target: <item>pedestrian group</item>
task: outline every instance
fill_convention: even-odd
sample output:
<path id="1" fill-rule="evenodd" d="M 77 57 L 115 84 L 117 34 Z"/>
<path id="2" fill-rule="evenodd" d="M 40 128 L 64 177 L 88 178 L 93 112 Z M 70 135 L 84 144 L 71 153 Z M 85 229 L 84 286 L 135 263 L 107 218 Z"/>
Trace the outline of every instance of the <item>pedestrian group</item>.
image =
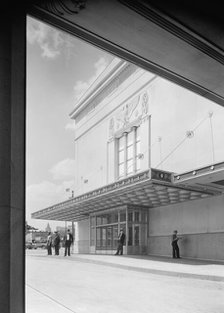
<path id="1" fill-rule="evenodd" d="M 49 255 L 52 255 L 52 249 L 53 247 L 55 251 L 55 255 L 59 255 L 59 251 L 61 242 L 61 239 L 59 234 L 57 230 L 56 232 L 55 230 L 54 235 L 53 237 L 50 231 L 48 234 L 47 241 L 47 246 L 46 244 L 48 256 Z M 70 231 L 70 229 L 68 229 L 67 232 L 64 237 L 65 247 L 64 257 L 65 256 L 70 256 L 70 248 L 73 241 L 73 236 Z"/>
<path id="2" fill-rule="evenodd" d="M 61 239 L 59 234 L 56 230 L 55 233 L 54 238 L 51 233 L 51 232 L 48 233 L 47 242 L 47 251 L 48 255 L 52 255 L 52 247 L 54 247 L 55 253 L 55 255 L 59 255 L 59 252 Z M 180 252 L 178 244 L 178 240 L 183 239 L 183 237 L 177 235 L 178 231 L 174 230 L 172 235 L 172 239 L 171 243 L 172 247 L 172 257 L 175 258 L 180 259 Z M 69 256 L 71 255 L 70 250 L 71 245 L 73 242 L 73 236 L 70 231 L 70 229 L 68 229 L 64 237 L 65 248 L 64 252 L 64 256 Z M 124 247 L 126 237 L 124 232 L 122 228 L 121 227 L 118 237 L 118 241 L 117 250 L 115 254 L 116 255 L 123 255 L 123 245 Z"/>

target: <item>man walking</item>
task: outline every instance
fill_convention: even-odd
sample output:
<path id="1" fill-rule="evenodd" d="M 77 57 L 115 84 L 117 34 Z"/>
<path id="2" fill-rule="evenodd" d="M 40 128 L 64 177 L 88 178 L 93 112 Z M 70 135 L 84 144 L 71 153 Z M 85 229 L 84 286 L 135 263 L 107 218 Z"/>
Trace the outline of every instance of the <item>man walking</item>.
<path id="1" fill-rule="evenodd" d="M 125 242 L 125 235 L 122 228 L 121 227 L 120 232 L 118 238 L 118 242 L 117 253 L 116 251 L 115 255 L 119 255 L 119 251 L 121 256 L 122 254 L 123 256 L 123 246 Z"/>
<path id="2" fill-rule="evenodd" d="M 73 236 L 70 232 L 70 228 L 69 230 L 68 228 L 67 233 L 65 236 L 65 252 L 64 256 L 66 256 L 68 254 L 69 257 L 70 255 L 70 248 L 73 241 Z"/>

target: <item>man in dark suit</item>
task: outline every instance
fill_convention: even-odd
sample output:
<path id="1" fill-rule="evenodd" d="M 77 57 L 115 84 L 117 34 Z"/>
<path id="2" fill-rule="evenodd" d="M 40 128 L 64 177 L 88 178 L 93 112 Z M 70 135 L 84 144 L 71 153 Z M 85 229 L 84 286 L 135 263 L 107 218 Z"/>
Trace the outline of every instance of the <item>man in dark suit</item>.
<path id="1" fill-rule="evenodd" d="M 121 256 L 122 254 L 123 256 L 123 246 L 125 242 L 125 235 L 122 228 L 121 227 L 120 232 L 118 238 L 118 242 L 117 253 L 116 251 L 115 255 L 119 255 L 119 251 Z"/>
<path id="2" fill-rule="evenodd" d="M 178 237 L 177 234 L 177 230 L 174 230 L 172 237 L 172 254 L 173 258 L 180 258 L 179 248 L 178 243 L 179 239 L 182 239 L 182 237 Z"/>
<path id="3" fill-rule="evenodd" d="M 47 247 L 48 255 L 52 255 L 52 237 L 51 232 L 48 233 L 47 242 L 47 246 L 46 244 Z"/>
<path id="4" fill-rule="evenodd" d="M 66 256 L 68 254 L 69 257 L 70 255 L 70 248 L 73 241 L 73 235 L 71 234 L 69 229 L 68 229 L 64 239 L 65 239 L 65 252 L 64 256 Z"/>
<path id="5" fill-rule="evenodd" d="M 58 232 L 59 231 L 55 231 L 54 244 L 55 251 L 55 255 L 59 255 L 60 241 L 60 236 Z"/>

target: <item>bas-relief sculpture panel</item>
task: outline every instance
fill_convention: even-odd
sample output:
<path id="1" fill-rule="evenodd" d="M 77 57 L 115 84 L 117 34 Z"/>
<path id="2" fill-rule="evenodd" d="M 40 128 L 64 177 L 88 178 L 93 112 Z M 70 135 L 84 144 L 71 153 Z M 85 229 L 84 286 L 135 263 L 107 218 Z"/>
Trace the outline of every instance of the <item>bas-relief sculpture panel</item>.
<path id="1" fill-rule="evenodd" d="M 138 126 L 144 118 L 148 115 L 149 107 L 149 98 L 148 93 L 146 90 L 145 92 L 137 96 L 130 101 L 126 102 L 115 114 L 110 120 L 109 123 L 109 137 L 111 138 L 118 135 L 123 132 L 130 130 L 128 129 L 134 126 Z"/>

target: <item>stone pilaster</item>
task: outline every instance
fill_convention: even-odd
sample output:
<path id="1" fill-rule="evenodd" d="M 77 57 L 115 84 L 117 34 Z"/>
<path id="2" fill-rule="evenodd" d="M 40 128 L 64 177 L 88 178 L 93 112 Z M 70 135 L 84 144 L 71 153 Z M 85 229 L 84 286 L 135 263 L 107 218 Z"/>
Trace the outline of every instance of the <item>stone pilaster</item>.
<path id="1" fill-rule="evenodd" d="M 24 273 L 25 264 L 24 257 L 25 213 L 25 86 L 25 60 L 26 21 L 25 14 L 18 12 L 17 16 L 10 14 L 6 10 L 4 18 L 0 23 L 0 36 L 1 40 L 0 45 L 0 178 L 0 237 L 1 246 L 0 257 L 0 303 L 1 313 L 20 313 L 24 312 L 24 288 L 25 290 Z"/>

